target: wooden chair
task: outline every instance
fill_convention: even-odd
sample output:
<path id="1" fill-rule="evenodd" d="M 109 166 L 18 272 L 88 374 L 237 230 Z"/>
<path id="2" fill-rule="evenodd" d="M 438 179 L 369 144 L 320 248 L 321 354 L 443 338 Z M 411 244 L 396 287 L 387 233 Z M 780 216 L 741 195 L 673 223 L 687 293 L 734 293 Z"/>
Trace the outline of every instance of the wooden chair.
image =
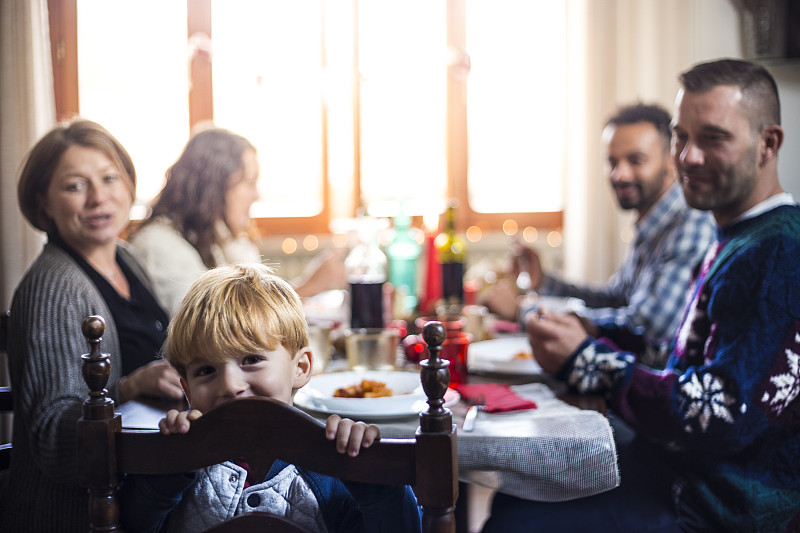
<path id="1" fill-rule="evenodd" d="M 423 512 L 423 530 L 427 533 L 451 533 L 455 530 L 454 509 L 458 494 L 456 439 L 450 411 L 443 407 L 443 397 L 449 383 L 448 363 L 438 356 L 446 332 L 440 323 L 432 322 L 425 327 L 423 335 L 430 348 L 431 358 L 422 362 L 421 380 L 428 399 L 428 406 L 420 415 L 420 425 L 414 439 L 382 439 L 353 458 L 337 453 L 333 442 L 325 438 L 322 423 L 294 407 L 267 398 L 239 400 L 214 409 L 192 424 L 189 433 L 165 436 L 154 430 L 122 430 L 121 415 L 114 413 L 114 405 L 104 389 L 110 373 L 109 356 L 100 352 L 100 343 L 104 328 L 103 318 L 95 316 L 84 320 L 83 331 L 91 347 L 90 353 L 83 356 L 83 375 L 90 390 L 78 426 L 79 469 L 83 484 L 89 490 L 90 531 L 110 531 L 118 527 L 119 508 L 116 489 L 124 473 L 159 474 L 186 472 L 245 456 L 254 474 L 264 477 L 276 458 L 315 472 L 353 481 L 412 486 Z M 258 531 L 304 531 L 298 528 L 287 528 L 286 520 L 269 514 L 251 513 L 235 517 L 212 531 L 248 531 L 257 526 Z"/>

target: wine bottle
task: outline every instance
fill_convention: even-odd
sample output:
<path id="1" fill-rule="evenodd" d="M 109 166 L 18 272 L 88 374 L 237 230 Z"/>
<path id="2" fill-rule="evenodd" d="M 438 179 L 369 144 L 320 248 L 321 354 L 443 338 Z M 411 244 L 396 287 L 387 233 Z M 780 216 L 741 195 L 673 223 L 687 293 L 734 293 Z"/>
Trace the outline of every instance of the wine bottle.
<path id="1" fill-rule="evenodd" d="M 441 267 L 442 279 L 442 295 L 446 306 L 463 305 L 464 299 L 463 281 L 465 270 L 466 242 L 456 230 L 455 221 L 456 202 L 451 200 L 448 204 L 445 214 L 445 225 L 442 232 L 438 235 L 435 242 Z"/>

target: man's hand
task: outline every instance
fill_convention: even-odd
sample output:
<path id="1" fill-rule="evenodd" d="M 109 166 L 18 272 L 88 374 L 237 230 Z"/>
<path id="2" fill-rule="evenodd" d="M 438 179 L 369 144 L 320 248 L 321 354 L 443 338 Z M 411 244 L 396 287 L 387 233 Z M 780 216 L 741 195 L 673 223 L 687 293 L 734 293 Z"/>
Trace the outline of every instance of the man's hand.
<path id="1" fill-rule="evenodd" d="M 493 313 L 507 320 L 516 321 L 520 302 L 520 294 L 536 290 L 540 285 L 544 276 L 538 254 L 533 250 L 518 242 L 514 242 L 502 268 L 502 275 L 498 275 L 498 280 L 486 288 L 479 296 L 479 303 L 485 306 Z M 522 284 L 520 275 L 523 271 L 527 276 L 527 280 Z"/>
<path id="2" fill-rule="evenodd" d="M 347 280 L 344 265 L 344 260 L 347 254 L 347 249 L 340 249 L 327 250 L 317 255 L 309 262 L 301 276 L 293 281 L 298 295 L 302 297 L 310 297 L 328 290 L 347 288 Z"/>
<path id="3" fill-rule="evenodd" d="M 479 303 L 485 306 L 493 313 L 506 320 L 513 321 L 517 320 L 518 302 L 518 290 L 513 279 L 509 278 L 501 278 L 491 285 L 487 287 L 479 297 Z"/>
<path id="4" fill-rule="evenodd" d="M 374 442 L 380 438 L 380 429 L 374 424 L 367 424 L 340 417 L 341 416 L 333 414 L 327 419 L 325 431 L 327 439 L 336 441 L 336 446 L 339 453 L 346 453 L 353 457 L 357 456 L 361 448 L 367 448 Z"/>
<path id="5" fill-rule="evenodd" d="M 530 286 L 529 290 L 536 290 L 541 285 L 544 275 L 538 254 L 532 249 L 515 242 L 512 248 L 509 274 L 512 279 L 517 280 L 521 271 L 529 273 Z"/>
<path id="6" fill-rule="evenodd" d="M 525 318 L 526 329 L 535 359 L 545 371 L 554 375 L 587 337 L 587 333 L 582 324 L 580 318 L 573 314 L 564 315 L 550 312 L 543 307 L 528 313 Z"/>

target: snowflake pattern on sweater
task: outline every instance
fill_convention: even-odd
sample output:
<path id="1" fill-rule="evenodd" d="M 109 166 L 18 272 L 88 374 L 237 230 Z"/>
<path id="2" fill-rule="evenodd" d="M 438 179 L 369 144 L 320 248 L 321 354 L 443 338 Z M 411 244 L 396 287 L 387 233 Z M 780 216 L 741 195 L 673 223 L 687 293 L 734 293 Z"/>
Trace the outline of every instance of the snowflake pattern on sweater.
<path id="1" fill-rule="evenodd" d="M 727 531 L 784 530 L 799 519 L 800 499 L 800 397 L 800 206 L 783 205 L 718 230 L 717 245 L 709 250 L 689 290 L 690 297 L 665 370 L 654 370 L 638 363 L 635 355 L 602 339 L 588 338 L 558 373 L 574 390 L 607 394 L 611 408 L 644 436 L 664 446 L 665 460 L 675 462 L 675 475 L 681 478 L 696 510 Z"/>
<path id="2" fill-rule="evenodd" d="M 777 356 L 768 381 L 764 383 L 759 391 L 762 405 L 768 417 L 773 421 L 781 419 L 784 412 L 792 414 L 792 421 L 797 425 L 797 419 L 800 415 L 798 411 L 800 407 L 794 400 L 800 395 L 800 320 L 794 320 L 782 347 L 783 357 Z"/>
<path id="3" fill-rule="evenodd" d="M 734 408 L 735 400 L 731 395 L 727 393 L 722 379 L 709 373 L 701 376 L 693 374 L 681 384 L 681 392 L 678 400 L 683 402 L 684 419 L 697 425 L 705 432 L 714 417 L 730 424 L 734 423 L 734 418 L 731 412 Z M 688 433 L 693 431 L 693 424 L 687 424 L 684 430 Z"/>

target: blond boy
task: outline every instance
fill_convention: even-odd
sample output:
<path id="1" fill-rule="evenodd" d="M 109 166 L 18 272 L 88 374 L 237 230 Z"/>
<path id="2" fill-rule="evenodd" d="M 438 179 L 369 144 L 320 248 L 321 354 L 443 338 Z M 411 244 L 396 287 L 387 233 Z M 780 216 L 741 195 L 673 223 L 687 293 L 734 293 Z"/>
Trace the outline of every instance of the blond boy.
<path id="1" fill-rule="evenodd" d="M 290 285 L 261 264 L 221 266 L 207 272 L 194 283 L 170 324 L 163 355 L 181 376 L 181 383 L 192 408 L 187 411 L 170 410 L 158 426 L 164 434 L 187 432 L 193 421 L 217 406 L 239 398 L 268 397 L 290 404 L 296 391 L 310 380 L 313 356 L 310 350 L 307 323 L 300 299 Z M 247 464 L 228 462 L 206 468 L 196 473 L 174 476 L 128 476 L 121 489 L 123 524 L 130 531 L 201 531 L 243 512 L 264 511 L 286 516 L 316 531 L 342 532 L 365 531 L 419 531 L 421 527 L 415 498 L 409 487 L 378 486 L 349 483 L 301 469 L 277 460 L 264 480 L 248 479 Z M 326 422 L 326 437 L 336 441 L 338 452 L 356 456 L 361 448 L 370 446 L 380 435 L 378 427 L 332 415 Z"/>

